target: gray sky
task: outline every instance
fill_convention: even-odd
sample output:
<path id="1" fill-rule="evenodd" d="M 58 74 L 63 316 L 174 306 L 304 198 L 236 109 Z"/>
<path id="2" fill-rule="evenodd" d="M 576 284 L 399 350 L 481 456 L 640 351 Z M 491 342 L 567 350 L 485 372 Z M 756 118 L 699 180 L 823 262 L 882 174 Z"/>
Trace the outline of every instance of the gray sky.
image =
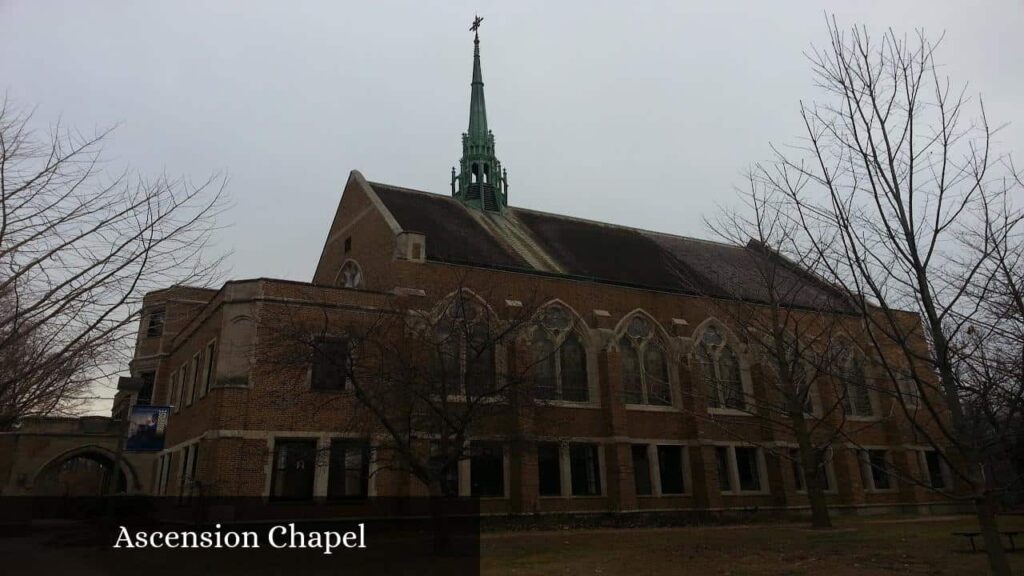
<path id="1" fill-rule="evenodd" d="M 1024 3 L 1008 0 L 985 2 L 983 9 L 952 1 L 768 2 L 462 2 L 135 2 L 0 0 L 0 88 L 20 104 L 38 106 L 37 117 L 43 124 L 57 118 L 82 130 L 121 124 L 107 148 L 111 160 L 150 174 L 162 171 L 201 180 L 216 170 L 228 173 L 233 203 L 219 247 L 233 251 L 231 276 L 310 279 L 348 172 L 357 168 L 369 179 L 446 194 L 467 121 L 473 38 L 468 28 L 475 11 L 482 15 L 481 48 L 490 127 L 495 132 L 498 156 L 508 170 L 512 205 L 687 235 L 708 236 L 700 218 L 732 198 L 746 166 L 769 155 L 769 142 L 790 143 L 799 132 L 798 101 L 817 97 L 803 50 L 827 39 L 823 11 L 834 12 L 841 25 L 864 24 L 875 34 L 890 26 L 902 33 L 922 27 L 933 37 L 946 33 L 937 58 L 954 81 L 969 82 L 969 93 L 984 95 L 991 121 L 1010 124 L 998 135 L 1000 148 L 1024 154 Z"/>

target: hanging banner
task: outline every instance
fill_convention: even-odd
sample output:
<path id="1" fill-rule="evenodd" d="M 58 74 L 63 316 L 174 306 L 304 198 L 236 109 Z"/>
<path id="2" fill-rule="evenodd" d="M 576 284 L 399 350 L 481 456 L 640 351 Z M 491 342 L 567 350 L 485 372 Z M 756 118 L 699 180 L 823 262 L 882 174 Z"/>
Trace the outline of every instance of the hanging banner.
<path id="1" fill-rule="evenodd" d="M 170 406 L 134 405 L 129 418 L 129 430 L 125 450 L 131 452 L 161 451 L 164 447 L 165 432 L 170 410 Z"/>

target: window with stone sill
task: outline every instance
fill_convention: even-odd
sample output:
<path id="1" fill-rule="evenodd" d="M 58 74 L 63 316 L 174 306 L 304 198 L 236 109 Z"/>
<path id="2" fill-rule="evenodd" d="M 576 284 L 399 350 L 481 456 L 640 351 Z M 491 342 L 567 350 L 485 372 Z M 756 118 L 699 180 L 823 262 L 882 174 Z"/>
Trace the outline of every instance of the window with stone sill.
<path id="1" fill-rule="evenodd" d="M 874 411 L 867 382 L 863 358 L 858 354 L 848 349 L 843 349 L 839 355 L 839 364 L 841 372 L 841 379 L 843 387 L 843 406 L 847 416 L 864 417 L 870 417 L 874 415 Z"/>
<path id="2" fill-rule="evenodd" d="M 806 477 L 801 454 L 799 448 L 791 448 L 788 455 L 791 461 L 795 485 L 797 491 L 807 491 L 807 486 Z M 819 476 L 823 491 L 828 491 L 832 489 L 830 475 L 828 471 L 828 466 L 820 450 L 817 454 L 817 467 L 815 473 Z"/>
<path id="3" fill-rule="evenodd" d="M 766 489 L 762 477 L 761 464 L 760 460 L 762 456 L 760 448 L 748 446 L 717 446 L 715 451 L 720 491 L 724 493 L 753 492 L 760 492 Z"/>
<path id="4" fill-rule="evenodd" d="M 153 310 L 149 314 L 147 319 L 146 338 L 154 338 L 162 335 L 165 323 L 166 312 L 163 308 Z"/>
<path id="5" fill-rule="evenodd" d="M 537 325 L 533 330 L 530 347 L 533 358 L 533 369 L 535 380 L 535 395 L 538 399 L 583 402 L 589 401 L 589 391 L 586 356 L 586 351 L 578 334 L 574 331 L 569 313 L 563 307 L 555 305 L 546 309 Z"/>
<path id="6" fill-rule="evenodd" d="M 922 468 L 925 473 L 925 479 L 931 488 L 939 490 L 949 488 L 951 484 L 948 466 L 940 453 L 934 450 L 921 450 L 921 460 Z"/>
<path id="7" fill-rule="evenodd" d="M 717 327 L 711 325 L 703 332 L 697 351 L 697 355 L 700 365 L 707 395 L 709 408 L 727 408 L 741 410 L 746 408 L 739 360 L 732 347 Z"/>
<path id="8" fill-rule="evenodd" d="M 921 391 L 916 378 L 910 370 L 899 370 L 896 375 L 896 390 L 905 407 L 911 410 L 921 407 Z"/>
<path id="9" fill-rule="evenodd" d="M 669 380 L 667 356 L 664 349 L 655 337 L 651 323 L 641 316 L 636 316 L 629 322 L 625 334 L 619 339 L 619 348 L 622 366 L 623 395 L 625 403 L 664 406 L 672 406 L 671 388 Z"/>
<path id="10" fill-rule="evenodd" d="M 438 372 L 437 376 L 445 394 L 452 396 L 470 396 L 477 398 L 492 396 L 496 391 L 495 339 L 487 322 L 487 315 L 479 306 L 459 298 L 449 306 L 434 328 L 436 351 L 435 368 Z"/>
<path id="11" fill-rule="evenodd" d="M 865 449 L 860 451 L 860 460 L 863 485 L 866 490 L 888 490 L 893 488 L 891 473 L 891 465 L 889 459 L 889 451 L 882 449 Z"/>

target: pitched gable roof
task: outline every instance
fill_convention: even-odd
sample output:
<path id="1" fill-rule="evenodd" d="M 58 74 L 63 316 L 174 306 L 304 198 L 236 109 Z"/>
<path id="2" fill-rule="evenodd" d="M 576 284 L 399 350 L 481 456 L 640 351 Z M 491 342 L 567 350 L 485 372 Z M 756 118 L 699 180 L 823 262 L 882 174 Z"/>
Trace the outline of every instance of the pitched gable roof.
<path id="1" fill-rule="evenodd" d="M 426 258 L 430 260 L 484 267 L 529 271 L 635 287 L 765 302 L 769 298 L 762 272 L 769 270 L 776 275 L 775 282 L 793 306 L 834 310 L 849 310 L 842 293 L 756 243 L 739 246 L 649 231 L 512 207 L 503 216 L 475 212 L 447 196 L 371 182 L 371 186 L 403 230 L 424 234 L 426 238 Z M 784 265 L 769 265 L 772 259 Z"/>

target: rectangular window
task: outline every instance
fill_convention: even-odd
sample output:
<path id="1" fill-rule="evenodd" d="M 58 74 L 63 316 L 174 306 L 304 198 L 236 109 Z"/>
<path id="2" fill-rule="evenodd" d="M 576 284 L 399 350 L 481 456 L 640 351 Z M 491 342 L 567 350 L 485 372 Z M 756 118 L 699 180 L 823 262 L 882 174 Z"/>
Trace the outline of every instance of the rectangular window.
<path id="1" fill-rule="evenodd" d="M 876 490 L 885 490 L 891 487 L 890 473 L 888 459 L 888 455 L 886 450 L 864 450 L 861 452 L 862 468 L 862 472 L 865 488 Z"/>
<path id="2" fill-rule="evenodd" d="M 328 498 L 334 499 L 353 498 L 359 498 L 367 496 L 369 465 L 369 444 L 363 441 L 348 439 L 336 439 L 331 441 L 328 476 Z"/>
<path id="3" fill-rule="evenodd" d="M 728 447 L 720 446 L 715 448 L 715 452 L 720 492 L 729 492 L 733 491 L 731 477 L 729 459 L 730 461 L 729 451 Z"/>
<path id="4" fill-rule="evenodd" d="M 161 490 L 161 480 L 162 480 L 165 463 L 164 455 L 160 455 L 156 463 L 156 472 L 153 477 L 152 490 L 154 494 L 159 495 Z"/>
<path id="5" fill-rule="evenodd" d="M 144 372 L 139 375 L 139 377 L 142 381 L 142 385 L 137 395 L 136 404 L 141 405 L 149 405 L 152 401 L 153 390 L 155 378 L 155 372 Z"/>
<path id="6" fill-rule="evenodd" d="M 911 409 L 920 407 L 920 391 L 917 384 L 912 375 L 898 377 L 897 384 L 899 393 L 906 407 Z"/>
<path id="7" fill-rule="evenodd" d="M 807 491 L 807 486 L 801 454 L 799 449 L 794 448 L 789 450 L 789 456 L 791 461 L 795 484 L 797 491 Z M 826 465 L 819 459 L 817 470 L 823 490 L 827 491 L 831 489 L 830 480 Z"/>
<path id="8" fill-rule="evenodd" d="M 650 469 L 650 462 L 648 456 L 648 447 L 645 445 L 632 445 L 631 447 L 635 489 L 637 495 L 649 495 L 653 494 Z"/>
<path id="9" fill-rule="evenodd" d="M 187 446 L 184 450 L 180 451 L 181 459 L 179 469 L 179 489 L 177 494 L 179 501 L 184 498 L 189 479 L 188 478 L 191 461 L 191 446 Z"/>
<path id="10" fill-rule="evenodd" d="M 177 412 L 180 410 L 180 406 L 177 400 L 179 393 L 179 383 L 178 372 L 176 371 L 171 374 L 171 382 L 170 384 L 167 402 L 174 406 L 174 411 Z"/>
<path id="11" fill-rule="evenodd" d="M 932 488 L 938 489 L 942 489 L 947 487 L 944 473 L 944 469 L 940 454 L 933 450 L 928 451 L 924 451 L 924 459 L 929 483 Z"/>
<path id="12" fill-rule="evenodd" d="M 200 379 L 200 371 L 202 364 L 201 354 L 197 353 L 193 357 L 191 365 L 191 380 L 189 404 L 194 403 L 199 395 L 200 388 L 202 383 Z"/>
<path id="13" fill-rule="evenodd" d="M 206 346 L 205 353 L 205 365 L 202 395 L 205 396 L 209 391 L 214 377 L 215 363 L 216 341 L 212 341 Z"/>
<path id="14" fill-rule="evenodd" d="M 165 309 L 157 309 L 150 312 L 147 320 L 146 337 L 151 338 L 158 337 L 162 335 L 165 322 Z"/>
<path id="15" fill-rule="evenodd" d="M 271 498 L 278 500 L 307 500 L 312 498 L 316 464 L 316 440 L 275 440 L 274 456 L 271 483 Z"/>
<path id="16" fill-rule="evenodd" d="M 762 489 L 759 469 L 759 458 L 758 449 L 753 447 L 740 447 L 738 446 L 734 448 L 735 453 L 737 470 L 741 491 L 759 491 Z"/>
<path id="17" fill-rule="evenodd" d="M 542 496 L 561 496 L 561 472 L 560 449 L 558 443 L 539 443 L 537 448 L 539 486 L 539 494 Z"/>
<path id="18" fill-rule="evenodd" d="M 571 444 L 569 448 L 570 462 L 570 473 L 572 492 L 573 496 L 595 496 L 601 494 L 601 487 L 598 450 L 598 446 L 593 444 Z"/>
<path id="19" fill-rule="evenodd" d="M 685 490 L 683 466 L 683 447 L 676 445 L 659 445 L 657 449 L 659 473 L 662 494 L 683 494 Z"/>
<path id="20" fill-rule="evenodd" d="M 199 485 L 197 481 L 199 453 L 200 445 L 197 443 L 190 446 L 191 452 L 191 456 L 189 462 L 188 477 L 186 487 L 186 497 L 189 498 L 196 494 Z"/>
<path id="21" fill-rule="evenodd" d="M 188 373 L 188 364 L 186 363 L 179 368 L 179 392 L 178 405 L 182 407 L 185 406 L 185 402 L 190 396 L 190 392 L 188 388 L 189 381 L 190 381 Z"/>
<path id="22" fill-rule="evenodd" d="M 502 444 L 495 442 L 472 442 L 470 446 L 470 467 L 471 495 L 479 497 L 501 497 L 505 495 L 504 488 L 504 453 Z"/>
<path id="23" fill-rule="evenodd" d="M 349 356 L 349 347 L 347 339 L 339 338 L 317 338 L 314 343 L 311 385 L 314 390 L 343 390 L 345 387 Z"/>
<path id="24" fill-rule="evenodd" d="M 161 495 L 165 495 L 167 491 L 167 487 L 169 483 L 172 466 L 172 453 L 167 453 L 162 456 L 163 462 L 162 471 L 162 475 L 159 481 L 159 486 L 158 493 Z"/>
<path id="25" fill-rule="evenodd" d="M 431 456 L 429 464 L 432 470 L 437 473 L 441 474 L 440 481 L 442 493 L 449 496 L 456 496 L 460 494 L 459 485 L 459 464 L 457 461 L 450 464 L 446 470 L 440 470 L 446 463 L 447 458 L 439 454 Z M 435 443 L 432 447 L 432 451 L 438 451 L 438 447 Z"/>

